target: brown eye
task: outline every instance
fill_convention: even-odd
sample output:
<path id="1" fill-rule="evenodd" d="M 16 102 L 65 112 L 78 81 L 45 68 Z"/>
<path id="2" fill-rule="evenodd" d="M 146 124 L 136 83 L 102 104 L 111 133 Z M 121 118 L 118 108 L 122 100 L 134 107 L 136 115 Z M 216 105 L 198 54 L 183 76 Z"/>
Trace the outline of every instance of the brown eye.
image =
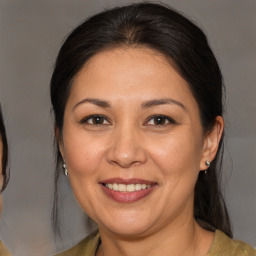
<path id="1" fill-rule="evenodd" d="M 147 125 L 158 126 L 162 126 L 170 124 L 173 124 L 177 123 L 171 118 L 166 116 L 161 115 L 158 115 L 150 117 L 149 122 L 148 120 Z"/>
<path id="2" fill-rule="evenodd" d="M 94 124 L 99 125 L 100 124 L 104 124 L 105 119 L 103 117 L 97 116 L 99 117 L 92 117 L 91 119 L 91 123 Z"/>
<path id="3" fill-rule="evenodd" d="M 92 125 L 106 125 L 110 124 L 108 120 L 107 121 L 106 117 L 99 115 L 93 115 L 88 117 L 87 117 L 81 121 L 81 123 L 86 124 L 86 123 Z"/>
<path id="4" fill-rule="evenodd" d="M 153 121 L 155 125 L 163 125 L 167 123 L 165 122 L 169 122 L 168 121 L 166 118 L 162 117 L 157 117 L 153 119 Z"/>

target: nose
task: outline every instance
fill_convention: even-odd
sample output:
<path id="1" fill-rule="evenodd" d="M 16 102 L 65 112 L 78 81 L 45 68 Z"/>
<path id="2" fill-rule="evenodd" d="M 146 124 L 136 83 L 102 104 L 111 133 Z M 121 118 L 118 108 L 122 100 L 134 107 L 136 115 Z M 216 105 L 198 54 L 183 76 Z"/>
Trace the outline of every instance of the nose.
<path id="1" fill-rule="evenodd" d="M 147 156 L 146 151 L 143 146 L 143 140 L 139 135 L 134 129 L 129 128 L 127 129 L 120 129 L 119 131 L 113 132 L 113 135 L 111 139 L 111 143 L 107 153 L 107 158 L 108 162 L 112 164 L 117 165 L 123 168 L 128 168 L 137 165 L 145 163 L 147 159 Z"/>

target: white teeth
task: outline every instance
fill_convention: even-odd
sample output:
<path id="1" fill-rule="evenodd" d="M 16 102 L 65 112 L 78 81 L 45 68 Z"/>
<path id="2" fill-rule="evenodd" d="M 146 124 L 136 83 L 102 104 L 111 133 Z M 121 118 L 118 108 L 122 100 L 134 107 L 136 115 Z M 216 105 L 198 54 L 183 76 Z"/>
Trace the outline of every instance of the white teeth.
<path id="1" fill-rule="evenodd" d="M 134 192 L 135 190 L 135 184 L 130 184 L 126 186 L 127 188 L 127 192 Z"/>
<path id="2" fill-rule="evenodd" d="M 127 188 L 125 187 L 128 187 L 124 184 L 119 184 L 118 187 L 118 191 L 122 192 L 126 192 Z"/>
<path id="3" fill-rule="evenodd" d="M 136 184 L 135 187 L 136 191 L 141 190 L 142 189 L 142 185 L 140 184 Z"/>
<path id="4" fill-rule="evenodd" d="M 123 184 L 112 183 L 109 183 L 105 184 L 106 187 L 112 190 L 122 192 L 131 192 L 138 191 L 146 189 L 148 189 L 152 186 L 151 185 L 141 184 L 127 184 L 129 185 Z"/>

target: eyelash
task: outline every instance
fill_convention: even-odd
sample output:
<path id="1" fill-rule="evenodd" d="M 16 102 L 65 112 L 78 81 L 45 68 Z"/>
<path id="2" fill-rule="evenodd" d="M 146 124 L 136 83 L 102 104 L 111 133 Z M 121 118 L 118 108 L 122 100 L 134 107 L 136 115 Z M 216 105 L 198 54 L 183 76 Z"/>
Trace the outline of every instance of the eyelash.
<path id="1" fill-rule="evenodd" d="M 154 116 L 150 116 L 144 124 L 145 125 L 151 126 L 162 127 L 166 126 L 170 124 L 178 124 L 174 119 L 168 116 L 162 115 L 152 115 Z M 99 126 L 102 125 L 109 125 L 111 124 L 107 117 L 103 116 L 105 115 L 94 114 L 96 115 L 91 115 L 84 118 L 79 122 L 82 124 L 86 124 Z M 148 123 L 152 120 L 154 123 L 152 124 Z M 157 125 L 155 122 L 155 121 L 160 121 Z M 160 122 L 164 121 L 164 123 L 162 123 Z M 88 121 L 91 120 L 91 122 Z M 106 121 L 107 123 L 107 124 L 105 123 Z M 98 122 L 100 123 L 97 123 Z"/>
<path id="2" fill-rule="evenodd" d="M 110 123 L 109 121 L 105 116 L 96 114 L 95 115 L 91 115 L 84 118 L 79 122 L 82 124 L 97 125 L 109 125 Z M 94 123 L 93 124 L 93 120 L 96 121 L 96 117 L 97 118 L 102 121 L 104 122 L 102 123 Z M 105 121 L 109 122 L 107 123 L 109 124 L 104 124 Z M 92 122 L 89 122 L 90 118 L 92 121 Z"/>
<path id="3" fill-rule="evenodd" d="M 178 124 L 174 119 L 168 116 L 162 115 L 154 115 L 150 117 L 146 120 L 147 125 L 152 126 L 162 127 L 166 126 L 170 124 Z M 158 121 L 164 121 L 164 123 L 163 124 L 159 123 L 161 124 L 149 124 L 149 123 L 152 119 L 154 123 L 155 120 L 156 122 L 158 118 Z M 167 121 L 168 123 L 165 122 Z"/>

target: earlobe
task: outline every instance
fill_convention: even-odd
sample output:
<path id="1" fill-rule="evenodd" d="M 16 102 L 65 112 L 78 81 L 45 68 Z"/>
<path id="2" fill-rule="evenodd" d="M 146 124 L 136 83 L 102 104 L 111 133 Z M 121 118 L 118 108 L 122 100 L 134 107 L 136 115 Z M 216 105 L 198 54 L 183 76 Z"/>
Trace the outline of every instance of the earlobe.
<path id="1" fill-rule="evenodd" d="M 222 117 L 221 116 L 217 116 L 215 120 L 215 123 L 213 129 L 206 134 L 204 139 L 204 143 L 202 156 L 200 164 L 200 170 L 204 170 L 208 169 L 208 166 L 206 164 L 206 162 L 212 162 L 214 159 L 217 153 L 219 146 L 220 140 L 221 140 L 224 128 L 224 121 Z"/>
<path id="2" fill-rule="evenodd" d="M 63 166 L 65 176 L 68 176 L 68 170 L 65 160 L 64 148 L 63 141 L 61 137 L 59 129 L 55 126 L 55 134 L 56 142 L 58 146 L 58 149 L 62 157 L 63 163 L 62 168 Z"/>

